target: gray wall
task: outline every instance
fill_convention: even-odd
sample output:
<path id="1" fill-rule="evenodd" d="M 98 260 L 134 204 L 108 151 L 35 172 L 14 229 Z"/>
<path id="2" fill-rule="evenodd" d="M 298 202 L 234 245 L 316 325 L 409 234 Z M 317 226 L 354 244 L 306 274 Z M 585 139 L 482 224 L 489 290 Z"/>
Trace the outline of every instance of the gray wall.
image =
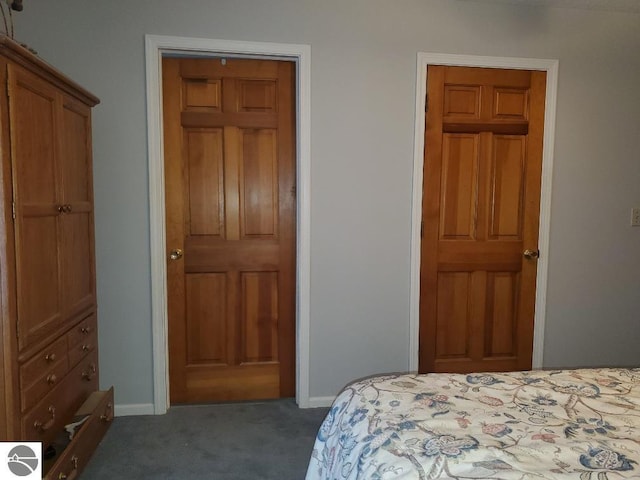
<path id="1" fill-rule="evenodd" d="M 26 0 L 24 12 L 15 16 L 17 37 L 102 99 L 94 114 L 94 141 L 98 292 L 100 318 L 101 384 L 116 386 L 118 405 L 147 404 L 153 402 L 148 188 L 145 105 L 144 34 L 310 44 L 312 49 L 312 124 L 310 396 L 333 396 L 348 380 L 377 372 L 407 369 L 409 359 L 409 259 L 416 53 L 420 51 L 495 56 L 557 58 L 560 64 L 550 243 L 549 268 L 544 365 L 551 366 L 639 364 L 640 228 L 629 227 L 630 207 L 640 205 L 640 155 L 636 144 L 640 134 L 640 14 L 557 8 L 534 8 L 497 3 L 454 0 L 154 0 Z"/>

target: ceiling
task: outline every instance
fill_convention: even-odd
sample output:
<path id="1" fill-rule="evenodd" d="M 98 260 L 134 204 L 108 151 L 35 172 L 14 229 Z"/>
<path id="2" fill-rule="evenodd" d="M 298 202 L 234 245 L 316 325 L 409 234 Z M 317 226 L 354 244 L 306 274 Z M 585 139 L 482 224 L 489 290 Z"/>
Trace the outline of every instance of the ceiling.
<path id="1" fill-rule="evenodd" d="M 566 8 L 577 8 L 627 12 L 640 13 L 640 0 L 467 0 L 473 1 L 506 3 L 533 6 L 540 6 Z"/>

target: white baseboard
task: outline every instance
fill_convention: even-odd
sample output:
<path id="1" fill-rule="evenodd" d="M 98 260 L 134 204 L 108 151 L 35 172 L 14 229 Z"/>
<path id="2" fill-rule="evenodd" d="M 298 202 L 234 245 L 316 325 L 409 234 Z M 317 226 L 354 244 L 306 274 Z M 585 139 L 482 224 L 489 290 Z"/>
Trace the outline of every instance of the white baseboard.
<path id="1" fill-rule="evenodd" d="M 327 396 L 325 397 L 310 397 L 309 400 L 308 408 L 327 407 L 331 406 L 334 400 L 335 400 L 335 396 Z"/>
<path id="2" fill-rule="evenodd" d="M 143 415 L 151 415 L 155 414 L 154 406 L 151 402 L 147 404 L 133 404 L 115 405 L 114 413 L 116 417 L 126 416 Z"/>
<path id="3" fill-rule="evenodd" d="M 156 414 L 153 403 L 146 404 L 116 404 L 114 412 L 116 417 L 142 415 L 154 415 Z M 328 407 L 331 406 L 335 398 L 334 396 L 329 396 L 325 397 L 310 397 L 307 409 L 308 408 Z"/>

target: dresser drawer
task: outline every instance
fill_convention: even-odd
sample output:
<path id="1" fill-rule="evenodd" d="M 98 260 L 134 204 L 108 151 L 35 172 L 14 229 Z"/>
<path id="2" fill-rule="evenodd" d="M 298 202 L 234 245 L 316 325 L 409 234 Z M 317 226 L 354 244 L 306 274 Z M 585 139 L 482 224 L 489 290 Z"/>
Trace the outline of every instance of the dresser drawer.
<path id="1" fill-rule="evenodd" d="M 69 364 L 72 367 L 85 356 L 97 349 L 97 323 L 95 315 L 91 315 L 83 320 L 67 333 L 67 346 L 69 354 Z"/>
<path id="2" fill-rule="evenodd" d="M 94 330 L 94 332 L 86 335 L 78 342 L 72 345 L 70 341 L 68 354 L 69 358 L 69 364 L 74 367 L 80 360 L 89 354 L 97 349 L 97 335 Z"/>
<path id="3" fill-rule="evenodd" d="M 22 422 L 22 432 L 24 439 L 42 442 L 46 445 L 52 442 L 57 432 L 63 429 L 64 425 L 69 422 L 75 411 L 90 394 L 97 389 L 97 356 L 95 352 L 84 359 L 74 368 L 46 395 L 40 400 L 34 408 L 26 413 Z"/>
<path id="4" fill-rule="evenodd" d="M 21 388 L 21 409 L 23 412 L 34 406 L 41 399 L 55 388 L 64 378 L 68 370 L 67 364 L 65 355 L 64 361 L 57 362 L 42 372 L 42 375 L 33 383 L 27 387 Z"/>
<path id="5" fill-rule="evenodd" d="M 61 383 L 48 394 L 32 409 L 23 417 L 22 424 L 22 430 L 23 438 L 30 441 L 39 441 L 46 445 L 50 444 L 58 433 L 70 419 L 74 409 L 72 404 L 73 400 L 68 388 L 64 388 L 69 382 L 66 377 Z"/>
<path id="6" fill-rule="evenodd" d="M 90 457 L 109 427 L 113 418 L 113 388 L 107 391 L 97 391 L 92 393 L 76 413 L 74 418 L 79 420 L 86 416 L 90 416 L 76 433 L 69 444 L 60 449 L 58 456 L 49 468 L 45 464 L 45 480 L 73 479 L 77 477 L 86 465 Z"/>
<path id="7" fill-rule="evenodd" d="M 46 377 L 52 370 L 58 368 L 61 363 L 67 368 L 67 341 L 65 337 L 61 337 L 38 353 L 32 358 L 23 364 L 20 368 L 20 383 L 22 389 L 27 388 L 39 381 L 42 377 Z"/>
<path id="8" fill-rule="evenodd" d="M 75 395 L 83 400 L 87 398 L 90 394 L 98 389 L 98 364 L 97 351 L 89 355 L 82 360 L 77 365 L 68 376 L 72 384 L 70 387 Z M 75 404 L 76 409 L 80 404 Z"/>

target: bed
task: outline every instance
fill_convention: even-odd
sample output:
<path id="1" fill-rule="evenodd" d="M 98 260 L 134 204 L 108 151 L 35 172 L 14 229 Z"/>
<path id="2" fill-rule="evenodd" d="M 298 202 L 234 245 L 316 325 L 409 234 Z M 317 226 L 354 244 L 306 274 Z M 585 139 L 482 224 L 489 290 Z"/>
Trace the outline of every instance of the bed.
<path id="1" fill-rule="evenodd" d="M 626 369 L 601 368 L 597 369 L 465 374 L 398 374 L 373 377 L 358 381 L 346 387 L 335 400 L 318 432 L 305 480 L 372 479 L 501 479 L 508 480 L 551 479 L 610 480 L 640 477 L 640 368 Z"/>

